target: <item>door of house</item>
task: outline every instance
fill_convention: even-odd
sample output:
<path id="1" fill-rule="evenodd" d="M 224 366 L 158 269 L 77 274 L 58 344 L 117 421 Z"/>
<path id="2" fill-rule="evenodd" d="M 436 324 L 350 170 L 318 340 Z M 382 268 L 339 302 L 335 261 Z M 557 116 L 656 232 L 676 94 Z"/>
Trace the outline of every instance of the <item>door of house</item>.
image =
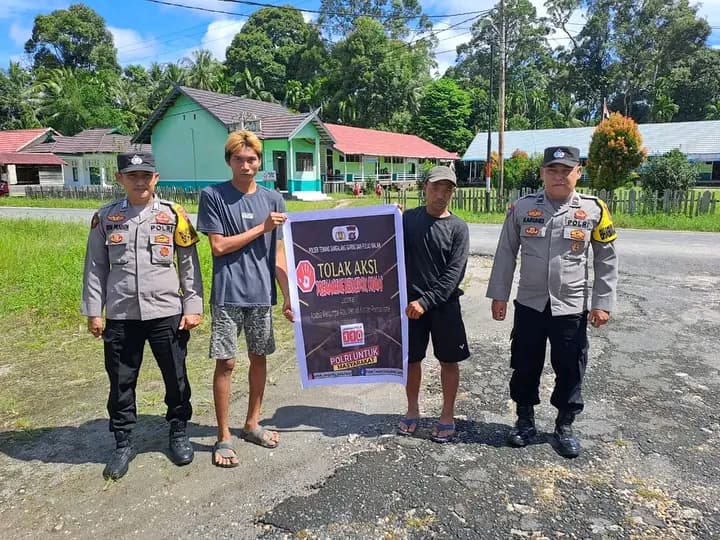
<path id="1" fill-rule="evenodd" d="M 288 191 L 287 172 L 287 159 L 285 151 L 273 151 L 273 166 L 276 173 L 276 188 L 282 191 Z"/>

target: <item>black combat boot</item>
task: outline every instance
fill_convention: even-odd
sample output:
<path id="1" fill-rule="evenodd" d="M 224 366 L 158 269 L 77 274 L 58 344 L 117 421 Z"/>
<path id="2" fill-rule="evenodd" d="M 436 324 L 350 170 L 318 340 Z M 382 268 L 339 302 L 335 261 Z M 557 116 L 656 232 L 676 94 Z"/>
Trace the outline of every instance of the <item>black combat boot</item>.
<path id="1" fill-rule="evenodd" d="M 169 443 L 169 449 L 170 457 L 174 464 L 180 466 L 188 464 L 192 462 L 194 457 L 194 451 L 186 432 L 186 422 L 181 420 L 174 419 L 170 422 Z"/>
<path id="2" fill-rule="evenodd" d="M 136 451 L 133 445 L 129 431 L 118 431 L 114 433 L 116 441 L 116 448 L 110 458 L 103 472 L 103 476 L 106 480 L 109 479 L 117 480 L 124 476 L 127 472 L 130 461 L 132 461 L 136 455 Z"/>
<path id="3" fill-rule="evenodd" d="M 555 430 L 554 434 L 557 442 L 557 450 L 560 455 L 567 458 L 575 458 L 580 454 L 581 446 L 578 438 L 573 434 L 572 423 L 575 417 L 575 413 L 568 411 L 560 411 L 557 417 Z"/>
<path id="4" fill-rule="evenodd" d="M 516 409 L 518 418 L 514 428 L 509 435 L 507 441 L 509 445 L 517 447 L 525 447 L 537 434 L 534 418 L 534 409 L 533 405 L 517 405 Z"/>

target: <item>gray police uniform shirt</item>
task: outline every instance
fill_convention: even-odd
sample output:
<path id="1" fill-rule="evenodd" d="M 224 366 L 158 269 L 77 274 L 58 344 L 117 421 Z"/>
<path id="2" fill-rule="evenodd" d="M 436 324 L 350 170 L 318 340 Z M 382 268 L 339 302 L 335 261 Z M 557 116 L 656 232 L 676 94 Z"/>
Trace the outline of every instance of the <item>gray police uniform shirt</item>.
<path id="1" fill-rule="evenodd" d="M 213 256 L 213 273 L 210 303 L 217 306 L 256 307 L 275 305 L 278 299 L 275 286 L 276 242 L 282 238 L 282 228 L 278 227 L 271 232 L 264 234 L 241 249 L 221 256 Z M 285 204 L 281 194 L 258 185 L 255 192 L 246 194 L 236 189 L 230 180 L 207 187 L 201 191 L 198 214 L 198 230 L 206 234 L 219 234 L 227 237 L 241 234 L 258 225 L 262 225 L 271 212 L 285 212 Z"/>
<path id="2" fill-rule="evenodd" d="M 616 235 L 609 210 L 603 200 L 573 192 L 568 201 L 556 210 L 542 191 L 518 200 L 508 211 L 497 246 L 486 297 L 507 302 L 510 295 L 518 251 L 520 249 L 520 275 L 516 299 L 519 303 L 542 313 L 549 299 L 552 316 L 575 314 L 592 309 L 610 311 L 614 309 L 618 276 L 618 260 L 614 244 Z M 594 277 L 592 297 L 589 307 L 589 263 L 588 250 L 592 246 Z"/>
<path id="3" fill-rule="evenodd" d="M 182 314 L 201 314 L 203 310 L 203 290 L 200 267 L 196 246 L 198 238 L 182 206 L 155 197 L 150 205 L 138 211 L 124 199 L 113 202 L 101 208 L 93 217 L 86 252 L 81 311 L 84 316 L 100 317 L 104 307 L 107 320 L 148 320 Z"/>

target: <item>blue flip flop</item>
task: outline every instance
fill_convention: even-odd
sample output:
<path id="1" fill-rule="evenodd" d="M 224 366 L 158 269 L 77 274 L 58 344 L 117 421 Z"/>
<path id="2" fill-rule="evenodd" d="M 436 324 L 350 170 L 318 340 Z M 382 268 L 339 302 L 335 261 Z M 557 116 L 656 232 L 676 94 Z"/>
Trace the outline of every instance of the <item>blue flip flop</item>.
<path id="1" fill-rule="evenodd" d="M 412 436 L 415 432 L 418 426 L 419 418 L 409 418 L 403 415 L 399 420 L 396 432 L 398 435 L 405 436 Z"/>
<path id="2" fill-rule="evenodd" d="M 439 443 L 445 443 L 450 442 L 454 438 L 455 434 L 455 424 L 453 423 L 448 424 L 437 422 L 433 428 L 430 439 L 434 442 Z M 449 434 L 444 436 L 438 435 L 443 432 L 450 432 Z"/>

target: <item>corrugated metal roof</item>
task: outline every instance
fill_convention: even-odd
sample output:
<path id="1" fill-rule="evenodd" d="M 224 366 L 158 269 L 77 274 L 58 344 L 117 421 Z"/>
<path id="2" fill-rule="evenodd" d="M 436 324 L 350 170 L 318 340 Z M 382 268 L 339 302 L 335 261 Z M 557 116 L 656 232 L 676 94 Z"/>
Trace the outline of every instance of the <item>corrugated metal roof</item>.
<path id="1" fill-rule="evenodd" d="M 143 144 L 132 144 L 129 136 L 121 134 L 115 128 L 95 128 L 85 130 L 73 136 L 57 136 L 54 141 L 34 145 L 27 149 L 28 152 L 37 152 L 61 154 L 122 153 L 130 151 L 151 152 L 151 146 Z"/>
<path id="2" fill-rule="evenodd" d="M 680 150 L 691 159 L 706 161 L 720 160 L 720 121 L 687 122 L 648 124 L 640 124 L 639 128 L 643 141 L 643 146 L 648 149 L 648 155 L 662 155 L 676 148 Z M 595 127 L 578 128 L 550 129 L 505 132 L 504 154 L 507 159 L 515 150 L 520 149 L 531 155 L 543 153 L 544 148 L 552 146 L 578 146 L 582 158 L 587 158 L 591 138 Z M 463 160 L 472 161 L 486 161 L 487 133 L 478 133 L 463 156 Z M 497 132 L 492 132 L 492 149 L 497 151 Z"/>
<path id="3" fill-rule="evenodd" d="M 51 128 L 39 128 L 37 129 L 13 130 L 0 131 L 0 152 L 14 152 L 22 150 L 34 141 L 39 139 L 49 132 L 57 133 Z"/>
<path id="4" fill-rule="evenodd" d="M 261 139 L 268 138 L 289 138 L 303 122 L 312 121 L 320 133 L 321 140 L 327 144 L 332 143 L 332 138 L 314 113 L 297 114 L 290 111 L 280 104 L 267 102 L 191 88 L 177 85 L 152 114 L 133 139 L 134 142 L 149 142 L 152 129 L 174 103 L 181 94 L 186 96 L 212 115 L 230 130 L 240 122 L 243 117 L 254 117 L 260 120 L 260 131 L 256 133 Z"/>
<path id="5" fill-rule="evenodd" d="M 458 159 L 457 153 L 447 151 L 415 135 L 404 134 L 326 123 L 325 125 L 335 139 L 335 148 L 344 154 L 359 155 L 417 158 L 429 158 L 451 160 Z"/>
<path id="6" fill-rule="evenodd" d="M 29 165 L 63 165 L 66 163 L 63 160 L 53 154 L 22 153 L 18 152 L 0 152 L 0 164 Z"/>

